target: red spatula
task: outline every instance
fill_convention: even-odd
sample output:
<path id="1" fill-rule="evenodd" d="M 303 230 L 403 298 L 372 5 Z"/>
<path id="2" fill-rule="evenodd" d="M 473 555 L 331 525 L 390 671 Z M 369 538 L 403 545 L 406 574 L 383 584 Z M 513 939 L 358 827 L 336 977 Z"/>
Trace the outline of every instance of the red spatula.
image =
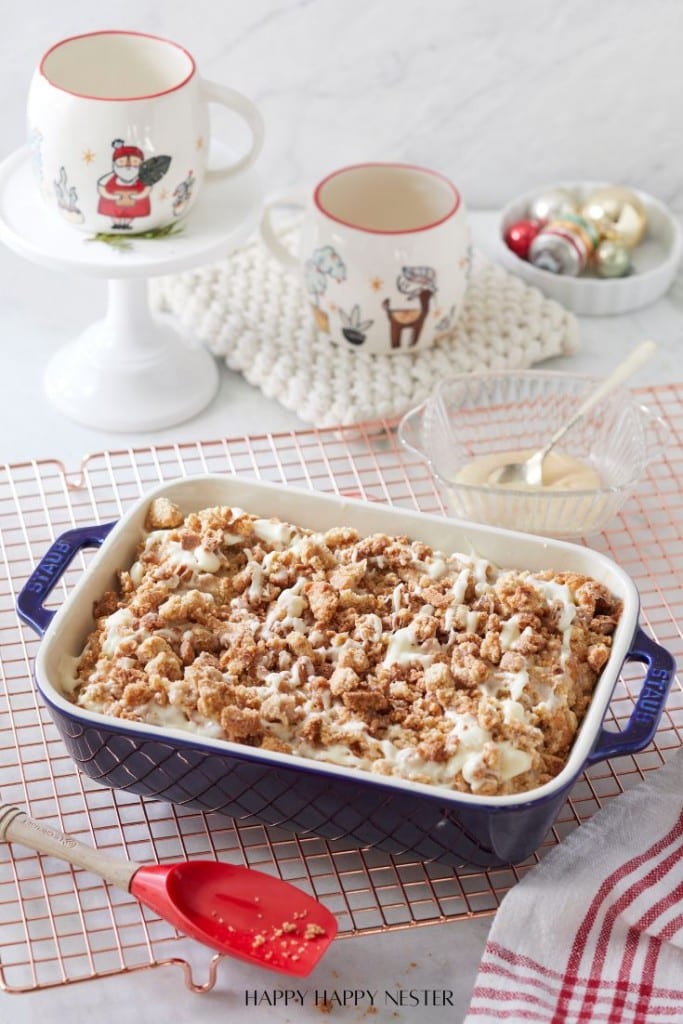
<path id="1" fill-rule="evenodd" d="M 19 843 L 43 854 L 51 855 L 97 874 L 111 885 L 129 892 L 180 931 L 221 953 L 239 958 L 260 966 L 295 976 L 306 976 L 312 971 L 336 935 L 337 923 L 332 913 L 315 899 L 293 885 L 259 871 L 232 864 L 199 860 L 160 865 L 144 865 L 112 858 L 32 819 L 17 807 L 0 806 L 0 840 Z"/>

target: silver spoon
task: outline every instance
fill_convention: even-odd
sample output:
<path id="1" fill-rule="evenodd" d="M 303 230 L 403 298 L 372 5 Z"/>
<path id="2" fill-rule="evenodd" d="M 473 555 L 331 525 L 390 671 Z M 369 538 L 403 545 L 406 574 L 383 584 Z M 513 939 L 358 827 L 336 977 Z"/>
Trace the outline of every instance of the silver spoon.
<path id="1" fill-rule="evenodd" d="M 579 406 L 568 421 L 555 432 L 546 445 L 523 461 L 504 464 L 492 473 L 488 482 L 493 485 L 518 483 L 534 487 L 542 486 L 543 481 L 543 463 L 547 455 L 576 422 L 599 402 L 604 397 L 629 377 L 653 356 L 657 346 L 654 341 L 644 341 L 633 350 L 630 354 Z"/>

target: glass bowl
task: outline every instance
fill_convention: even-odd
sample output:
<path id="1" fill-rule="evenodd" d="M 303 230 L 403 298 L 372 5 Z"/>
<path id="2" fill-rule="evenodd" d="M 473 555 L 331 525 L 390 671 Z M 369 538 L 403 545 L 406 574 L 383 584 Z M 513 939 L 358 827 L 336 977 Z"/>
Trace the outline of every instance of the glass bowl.
<path id="1" fill-rule="evenodd" d="M 446 494 L 449 511 L 455 517 L 548 536 L 575 537 L 596 533 L 615 515 L 643 478 L 648 463 L 662 452 L 669 432 L 662 419 L 640 404 L 624 389 L 617 389 L 585 415 L 558 444 L 558 450 L 582 460 L 596 472 L 601 486 L 583 490 L 547 491 L 458 482 L 457 473 L 476 458 L 498 452 L 541 449 L 560 425 L 568 420 L 584 396 L 600 382 L 596 379 L 562 372 L 538 371 L 468 373 L 443 380 L 426 401 L 406 414 L 399 424 L 400 443 L 426 460 Z"/>

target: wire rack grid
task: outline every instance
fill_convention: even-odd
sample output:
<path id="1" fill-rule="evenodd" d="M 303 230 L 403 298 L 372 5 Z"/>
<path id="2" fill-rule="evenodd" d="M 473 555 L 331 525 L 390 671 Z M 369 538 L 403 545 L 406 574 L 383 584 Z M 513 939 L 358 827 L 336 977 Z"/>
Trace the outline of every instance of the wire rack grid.
<path id="1" fill-rule="evenodd" d="M 384 423 L 101 453 L 87 457 L 77 475 L 69 475 L 58 461 L 34 461 L 0 468 L 0 790 L 3 802 L 21 804 L 30 814 L 104 850 L 140 861 L 170 861 L 193 856 L 234 860 L 278 875 L 321 898 L 338 917 L 341 937 L 439 923 L 494 913 L 504 895 L 549 849 L 608 800 L 641 779 L 682 743 L 683 691 L 677 680 L 653 745 L 641 754 L 594 766 L 583 775 L 538 853 L 522 864 L 489 870 L 464 866 L 458 869 L 306 835 L 293 835 L 278 828 L 193 811 L 103 788 L 77 772 L 31 682 L 31 667 L 39 641 L 15 618 L 15 597 L 37 561 L 59 533 L 72 527 L 115 519 L 146 490 L 166 480 L 209 472 L 236 474 L 443 513 L 443 500 L 426 465 L 402 450 L 390 423 Z M 187 941 L 125 894 L 109 888 L 86 873 L 18 847 L 0 846 L 0 986 L 10 992 L 22 992 L 171 963 L 182 966 L 188 987 L 204 991 L 215 984 L 218 958 L 209 959 L 207 981 L 194 982 Z M 591 538 L 590 545 L 614 557 L 634 577 L 641 593 L 643 622 L 654 637 L 680 659 L 683 655 L 683 597 L 679 582 L 683 559 L 683 384 L 640 391 L 641 398 L 668 423 L 673 438 L 663 457 L 651 465 L 645 482 L 606 534 Z M 618 684 L 608 713 L 616 729 L 629 718 L 641 670 L 629 665 Z M 88 563 L 88 553 L 81 554 L 52 594 L 50 603 L 58 605 Z"/>

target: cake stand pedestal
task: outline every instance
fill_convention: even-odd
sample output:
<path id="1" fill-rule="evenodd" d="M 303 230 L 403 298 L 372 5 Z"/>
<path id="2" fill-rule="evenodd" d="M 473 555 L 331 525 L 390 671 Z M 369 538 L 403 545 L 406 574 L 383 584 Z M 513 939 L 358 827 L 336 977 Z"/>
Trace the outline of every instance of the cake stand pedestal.
<path id="1" fill-rule="evenodd" d="M 28 149 L 21 149 L 0 164 L 0 239 L 22 257 L 51 268 L 109 279 L 108 305 L 104 318 L 92 324 L 55 354 L 45 370 L 44 385 L 49 400 L 61 413 L 86 426 L 109 431 L 154 430 L 173 425 L 194 416 L 210 402 L 218 387 L 217 363 L 206 350 L 187 341 L 170 317 L 151 314 L 148 298 L 148 278 L 175 273 L 227 256 L 244 242 L 259 223 L 263 195 L 257 176 L 250 170 L 228 181 L 206 181 L 199 199 L 186 219 L 179 222 L 180 233 L 158 239 L 123 238 L 126 248 L 115 248 L 65 223 L 57 212 L 47 208 L 38 194 Z"/>

